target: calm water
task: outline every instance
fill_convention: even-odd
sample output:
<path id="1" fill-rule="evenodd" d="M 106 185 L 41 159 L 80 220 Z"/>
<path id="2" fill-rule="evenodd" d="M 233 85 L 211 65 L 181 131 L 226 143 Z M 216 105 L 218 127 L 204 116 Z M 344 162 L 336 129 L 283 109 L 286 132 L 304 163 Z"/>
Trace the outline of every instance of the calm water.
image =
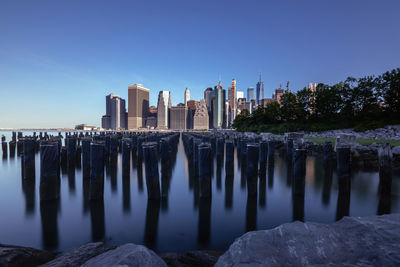
<path id="1" fill-rule="evenodd" d="M 267 165 L 266 174 L 259 179 L 258 198 L 247 198 L 246 178 L 241 168 L 235 150 L 234 177 L 230 178 L 225 175 L 224 160 L 214 159 L 211 201 L 199 199 L 196 178 L 189 174 L 190 165 L 184 151 L 182 140 L 180 140 L 172 169 L 172 175 L 169 182 L 162 185 L 169 189 L 167 199 L 161 202 L 147 201 L 147 195 L 144 168 L 141 176 L 136 163 L 132 164 L 129 178 L 122 178 L 121 155 L 118 156 L 117 170 L 106 168 L 105 181 L 104 202 L 91 202 L 87 200 L 88 183 L 82 179 L 82 171 L 78 169 L 61 173 L 61 192 L 59 201 L 41 204 L 39 199 L 40 163 L 39 153 L 36 157 L 36 178 L 34 182 L 25 182 L 21 177 L 21 158 L 17 156 L 13 158 L 3 158 L 0 163 L 0 243 L 28 246 L 55 251 L 64 251 L 91 241 L 105 240 L 108 244 L 121 244 L 129 242 L 145 245 L 157 251 L 185 251 L 201 249 L 218 250 L 226 250 L 235 239 L 249 230 L 270 229 L 287 222 L 302 218 L 306 221 L 329 223 L 347 213 L 351 216 L 367 216 L 389 211 L 393 213 L 400 212 L 400 177 L 393 176 L 392 195 L 389 201 L 380 199 L 378 193 L 379 176 L 378 172 L 354 171 L 351 180 L 351 198 L 339 197 L 337 178 L 334 170 L 331 180 L 325 178 L 325 172 L 321 159 L 317 157 L 308 157 L 306 164 L 306 183 L 304 200 L 292 197 L 291 181 L 286 160 L 276 154 L 273 165 Z M 6 135 L 7 141 L 11 141 L 11 132 L 4 131 L 0 133 Z M 25 136 L 33 132 L 24 132 Z"/>

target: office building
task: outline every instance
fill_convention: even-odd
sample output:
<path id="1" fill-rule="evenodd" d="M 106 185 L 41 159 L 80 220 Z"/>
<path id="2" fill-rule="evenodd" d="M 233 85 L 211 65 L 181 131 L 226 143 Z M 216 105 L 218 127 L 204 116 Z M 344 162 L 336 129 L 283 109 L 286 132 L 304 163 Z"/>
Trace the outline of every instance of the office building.
<path id="1" fill-rule="evenodd" d="M 231 117 L 230 124 L 235 119 L 236 113 L 236 92 L 236 80 L 234 79 L 232 79 L 232 86 L 228 88 L 228 95 L 229 107 L 230 119 Z"/>
<path id="2" fill-rule="evenodd" d="M 261 103 L 259 102 L 264 99 L 264 84 L 261 79 L 261 74 L 260 72 L 259 82 L 257 82 L 256 87 L 256 101 L 257 105 Z"/>
<path id="3" fill-rule="evenodd" d="M 143 127 L 145 127 L 146 119 L 148 115 L 149 109 L 149 89 L 145 88 L 140 84 L 135 84 L 128 87 L 128 129 L 137 129 Z"/>
<path id="4" fill-rule="evenodd" d="M 188 115 L 187 128 L 189 129 L 193 129 L 194 125 L 194 115 L 199 105 L 199 102 L 195 100 L 189 100 L 187 101 Z"/>
<path id="5" fill-rule="evenodd" d="M 225 103 L 225 90 L 223 90 L 220 80 L 218 85 L 214 87 L 214 89 L 211 93 L 211 104 L 212 124 L 212 128 L 218 129 L 225 128 L 226 126 L 226 122 L 224 117 Z"/>
<path id="6" fill-rule="evenodd" d="M 188 88 L 185 89 L 184 98 L 184 103 L 186 107 L 187 105 L 187 103 L 190 99 L 190 92 Z"/>
<path id="7" fill-rule="evenodd" d="M 127 120 L 126 115 L 125 100 L 114 94 L 110 94 L 106 96 L 106 113 L 102 118 L 102 128 L 105 129 L 111 129 L 115 130 L 122 129 L 126 129 L 127 127 Z"/>
<path id="8" fill-rule="evenodd" d="M 169 110 L 171 107 L 171 95 L 169 91 L 160 91 L 159 94 L 158 98 L 157 111 L 157 128 L 160 129 L 168 129 L 168 123 L 169 119 L 168 114 L 169 116 Z"/>
<path id="9" fill-rule="evenodd" d="M 284 92 L 284 90 L 281 85 L 280 83 L 280 87 L 276 89 L 274 93 L 273 94 L 272 98 L 275 100 L 281 105 L 281 98 Z"/>
<path id="10" fill-rule="evenodd" d="M 202 99 L 203 100 L 200 100 L 199 104 L 195 111 L 193 118 L 193 129 L 196 130 L 208 130 L 209 128 L 209 116 L 208 109 L 206 103 L 206 101 Z"/>
<path id="11" fill-rule="evenodd" d="M 169 121 L 170 129 L 177 130 L 186 130 L 187 128 L 187 114 L 188 116 L 187 107 L 182 103 L 181 103 L 176 106 L 172 106 L 170 109 L 170 119 Z"/>
<path id="12" fill-rule="evenodd" d="M 247 90 L 247 101 L 256 100 L 256 95 L 254 87 L 249 87 Z"/>
<path id="13" fill-rule="evenodd" d="M 259 103 L 260 106 L 264 107 L 268 106 L 266 105 L 272 102 L 275 101 L 274 99 L 270 98 L 266 98 L 262 99 Z"/>

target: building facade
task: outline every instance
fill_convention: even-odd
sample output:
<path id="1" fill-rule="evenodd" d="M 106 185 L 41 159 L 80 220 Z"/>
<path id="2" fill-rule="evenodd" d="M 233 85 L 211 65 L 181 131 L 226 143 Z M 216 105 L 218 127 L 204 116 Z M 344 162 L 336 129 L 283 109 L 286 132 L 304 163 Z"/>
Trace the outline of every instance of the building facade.
<path id="1" fill-rule="evenodd" d="M 170 119 L 169 121 L 170 129 L 177 130 L 186 130 L 187 128 L 187 117 L 188 115 L 187 108 L 184 104 L 180 103 L 182 104 L 178 104 L 178 106 L 172 106 L 170 109 Z"/>
<path id="2" fill-rule="evenodd" d="M 190 99 L 190 92 L 188 88 L 185 89 L 184 98 L 184 103 L 186 107 L 187 105 L 187 103 Z"/>
<path id="3" fill-rule="evenodd" d="M 260 104 L 260 101 L 264 99 L 264 84 L 261 79 L 261 73 L 260 76 L 259 82 L 257 82 L 256 87 L 256 103 L 259 104 Z"/>
<path id="4" fill-rule="evenodd" d="M 273 99 L 276 100 L 281 106 L 281 98 L 284 92 L 284 90 L 280 84 L 280 87 L 276 89 L 272 96 Z"/>
<path id="5" fill-rule="evenodd" d="M 236 99 L 245 98 L 244 96 L 244 92 L 242 91 L 237 91 L 236 94 Z"/>
<path id="6" fill-rule="evenodd" d="M 225 99 L 225 90 L 223 90 L 220 80 L 218 85 L 214 87 L 214 89 L 210 95 L 211 95 L 211 105 L 212 123 L 212 127 L 209 128 L 212 128 L 219 129 L 224 128 L 224 122 L 226 123 L 224 119 Z"/>
<path id="7" fill-rule="evenodd" d="M 247 90 L 247 101 L 256 100 L 256 95 L 254 87 L 249 87 Z"/>
<path id="8" fill-rule="evenodd" d="M 158 98 L 157 111 L 157 128 L 160 129 L 168 129 L 169 114 L 169 110 L 171 107 L 171 95 L 169 91 L 160 91 L 159 94 Z"/>
<path id="9" fill-rule="evenodd" d="M 147 126 L 145 124 L 149 109 L 149 89 L 145 88 L 140 84 L 135 84 L 128 87 L 128 129 L 136 129 Z"/>
<path id="10" fill-rule="evenodd" d="M 114 130 L 123 129 L 127 129 L 127 120 L 126 113 L 125 100 L 114 94 L 110 94 L 106 96 L 106 113 L 102 118 L 102 128 L 105 129 L 110 129 Z"/>
<path id="11" fill-rule="evenodd" d="M 196 130 L 208 130 L 209 128 L 209 116 L 208 109 L 206 103 L 204 99 L 203 99 L 201 100 L 200 100 L 199 104 L 195 111 L 193 118 L 193 129 Z"/>

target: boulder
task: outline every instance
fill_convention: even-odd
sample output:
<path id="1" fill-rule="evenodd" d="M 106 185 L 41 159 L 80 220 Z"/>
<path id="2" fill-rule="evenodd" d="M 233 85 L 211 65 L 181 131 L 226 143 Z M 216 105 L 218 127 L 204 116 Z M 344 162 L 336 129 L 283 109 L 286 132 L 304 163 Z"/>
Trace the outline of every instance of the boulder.
<path id="1" fill-rule="evenodd" d="M 114 247 L 106 247 L 103 242 L 98 242 L 94 243 L 89 243 L 73 249 L 69 251 L 63 253 L 58 256 L 53 260 L 41 266 L 42 267 L 67 267 L 78 266 L 84 263 L 90 259 L 109 250 L 116 248 Z"/>
<path id="2" fill-rule="evenodd" d="M 285 224 L 271 230 L 256 231 L 247 233 L 235 241 L 230 247 L 228 251 L 221 256 L 215 266 L 241 266 L 245 265 L 258 266 L 313 266 L 317 265 L 324 266 L 400 266 L 400 214 L 387 215 L 370 217 L 345 217 L 336 223 L 328 224 L 308 223 L 296 222 Z"/>
<path id="3" fill-rule="evenodd" d="M 117 248 L 106 252 L 90 259 L 85 263 L 81 266 L 89 267 L 108 266 L 116 266 L 135 267 L 158 266 L 167 267 L 166 263 L 157 255 L 152 251 L 145 247 L 141 245 L 137 245 L 130 243 L 117 247 Z"/>
<path id="4" fill-rule="evenodd" d="M 222 252 L 214 251 L 191 251 L 183 254 L 173 253 L 163 253 L 159 255 L 167 264 L 170 267 L 190 267 L 194 266 L 205 267 L 212 267 L 217 261 Z"/>
<path id="5" fill-rule="evenodd" d="M 23 266 L 37 266 L 51 260 L 55 257 L 52 253 L 27 247 L 21 247 L 17 246 L 7 245 L 0 244 L 0 266 L 5 266 L 9 267 L 18 266 L 18 267 Z"/>

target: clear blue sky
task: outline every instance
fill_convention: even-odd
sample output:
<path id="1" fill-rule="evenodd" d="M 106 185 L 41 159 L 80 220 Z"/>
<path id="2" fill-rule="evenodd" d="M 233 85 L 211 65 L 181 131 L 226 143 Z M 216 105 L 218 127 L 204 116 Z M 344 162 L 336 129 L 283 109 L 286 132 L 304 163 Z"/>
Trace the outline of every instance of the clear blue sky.
<path id="1" fill-rule="evenodd" d="M 232 78 L 236 78 L 239 90 L 246 91 L 246 87 L 255 87 L 259 71 L 263 73 L 266 97 L 270 97 L 274 89 L 290 80 L 292 90 L 301 89 L 310 82 L 335 83 L 349 76 L 357 77 L 384 72 L 400 66 L 400 0 L 325 0 L 217 1 L 193 0 L 171 1 L 166 0 L 154 1 L 123 0 L 109 1 L 36 1 L 0 0 L 0 127 L 72 127 L 76 124 L 83 123 L 100 126 L 102 116 L 105 112 L 105 95 L 112 92 L 127 98 L 127 86 L 138 82 L 150 89 L 150 104 L 156 105 L 158 90 L 171 90 L 173 105 L 183 101 L 185 86 L 190 89 L 192 99 L 202 99 L 204 88 L 216 85 L 221 74 L 223 87 L 227 90 Z"/>

